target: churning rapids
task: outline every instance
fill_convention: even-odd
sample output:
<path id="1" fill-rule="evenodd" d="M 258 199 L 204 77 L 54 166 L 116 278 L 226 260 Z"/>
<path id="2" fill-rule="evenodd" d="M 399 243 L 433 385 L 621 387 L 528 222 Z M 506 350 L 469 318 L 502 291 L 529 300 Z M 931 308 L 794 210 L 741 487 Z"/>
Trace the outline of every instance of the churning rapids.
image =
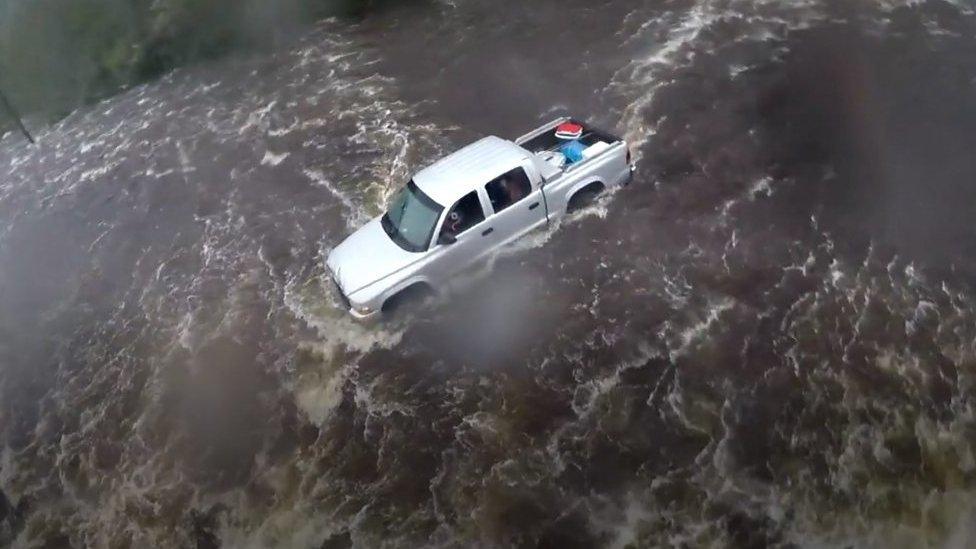
<path id="1" fill-rule="evenodd" d="M 963 547 L 976 545 L 976 366 L 976 16 L 965 2 L 674 0 L 576 1 L 459 0 L 384 12 L 358 25 L 326 21 L 277 54 L 231 59 L 183 70 L 79 112 L 40 132 L 38 147 L 7 134 L 0 153 L 0 545 L 31 547 L 505 547 L 770 546 Z M 633 184 L 562 224 L 530 237 L 444 298 L 377 328 L 359 328 L 339 310 L 321 263 L 329 249 L 373 215 L 412 171 L 485 132 L 512 136 L 564 111 L 593 119 L 631 139 L 641 166 Z"/>

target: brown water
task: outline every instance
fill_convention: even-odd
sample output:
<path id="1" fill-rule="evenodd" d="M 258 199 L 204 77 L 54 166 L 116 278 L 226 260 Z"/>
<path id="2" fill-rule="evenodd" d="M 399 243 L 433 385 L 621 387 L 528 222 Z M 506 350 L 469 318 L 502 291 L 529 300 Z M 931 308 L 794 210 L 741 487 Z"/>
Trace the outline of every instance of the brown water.
<path id="1" fill-rule="evenodd" d="M 32 547 L 508 547 L 699 547 L 969 547 L 976 543 L 976 376 L 976 232 L 971 221 L 976 213 L 976 18 L 969 4 L 872 2 L 621 1 L 612 3 L 458 0 L 381 14 L 355 27 L 328 21 L 277 55 L 233 59 L 184 70 L 75 114 L 40 133 L 36 148 L 7 135 L 0 148 L 0 545 Z M 513 136 L 567 111 L 627 135 L 641 164 L 634 183 L 560 225 L 529 237 L 420 311 L 373 328 L 358 327 L 340 311 L 324 277 L 322 259 L 331 247 L 382 209 L 385 199 L 417 169 L 485 132 Z"/>

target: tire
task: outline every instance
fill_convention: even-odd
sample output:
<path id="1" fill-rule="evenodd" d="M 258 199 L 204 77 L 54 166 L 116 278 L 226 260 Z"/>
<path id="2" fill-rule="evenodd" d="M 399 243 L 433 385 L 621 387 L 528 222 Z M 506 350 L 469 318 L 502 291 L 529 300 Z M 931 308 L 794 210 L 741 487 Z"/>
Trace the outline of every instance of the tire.
<path id="1" fill-rule="evenodd" d="M 572 213 L 583 209 L 593 204 L 597 198 L 604 190 L 604 184 L 597 182 L 591 184 L 576 192 L 571 198 L 567 207 L 567 212 Z"/>
<path id="2" fill-rule="evenodd" d="M 434 296 L 434 291 L 430 286 L 424 283 L 417 283 L 406 288 L 395 294 L 386 300 L 381 309 L 385 317 L 394 317 L 412 313 L 420 309 L 430 298 Z"/>

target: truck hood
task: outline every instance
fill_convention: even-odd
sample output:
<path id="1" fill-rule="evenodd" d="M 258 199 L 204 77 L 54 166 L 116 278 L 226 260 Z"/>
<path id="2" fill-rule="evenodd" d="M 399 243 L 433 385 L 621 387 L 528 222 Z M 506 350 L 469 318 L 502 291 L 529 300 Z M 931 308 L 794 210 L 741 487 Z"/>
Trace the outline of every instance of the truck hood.
<path id="1" fill-rule="evenodd" d="M 332 250 L 327 259 L 327 265 L 344 293 L 348 296 L 397 272 L 421 258 L 422 254 L 408 252 L 393 242 L 383 229 L 381 223 L 381 218 L 376 218 L 351 235 L 338 246 Z"/>

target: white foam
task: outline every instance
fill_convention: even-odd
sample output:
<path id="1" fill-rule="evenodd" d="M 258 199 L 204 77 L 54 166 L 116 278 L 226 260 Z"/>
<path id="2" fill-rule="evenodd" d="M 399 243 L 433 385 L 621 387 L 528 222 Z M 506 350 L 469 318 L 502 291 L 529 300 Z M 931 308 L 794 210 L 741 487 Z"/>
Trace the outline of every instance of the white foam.
<path id="1" fill-rule="evenodd" d="M 277 153 L 279 154 L 274 153 L 269 150 L 265 152 L 265 154 L 261 161 L 262 165 L 274 167 L 280 165 L 290 154 L 289 152 Z"/>

